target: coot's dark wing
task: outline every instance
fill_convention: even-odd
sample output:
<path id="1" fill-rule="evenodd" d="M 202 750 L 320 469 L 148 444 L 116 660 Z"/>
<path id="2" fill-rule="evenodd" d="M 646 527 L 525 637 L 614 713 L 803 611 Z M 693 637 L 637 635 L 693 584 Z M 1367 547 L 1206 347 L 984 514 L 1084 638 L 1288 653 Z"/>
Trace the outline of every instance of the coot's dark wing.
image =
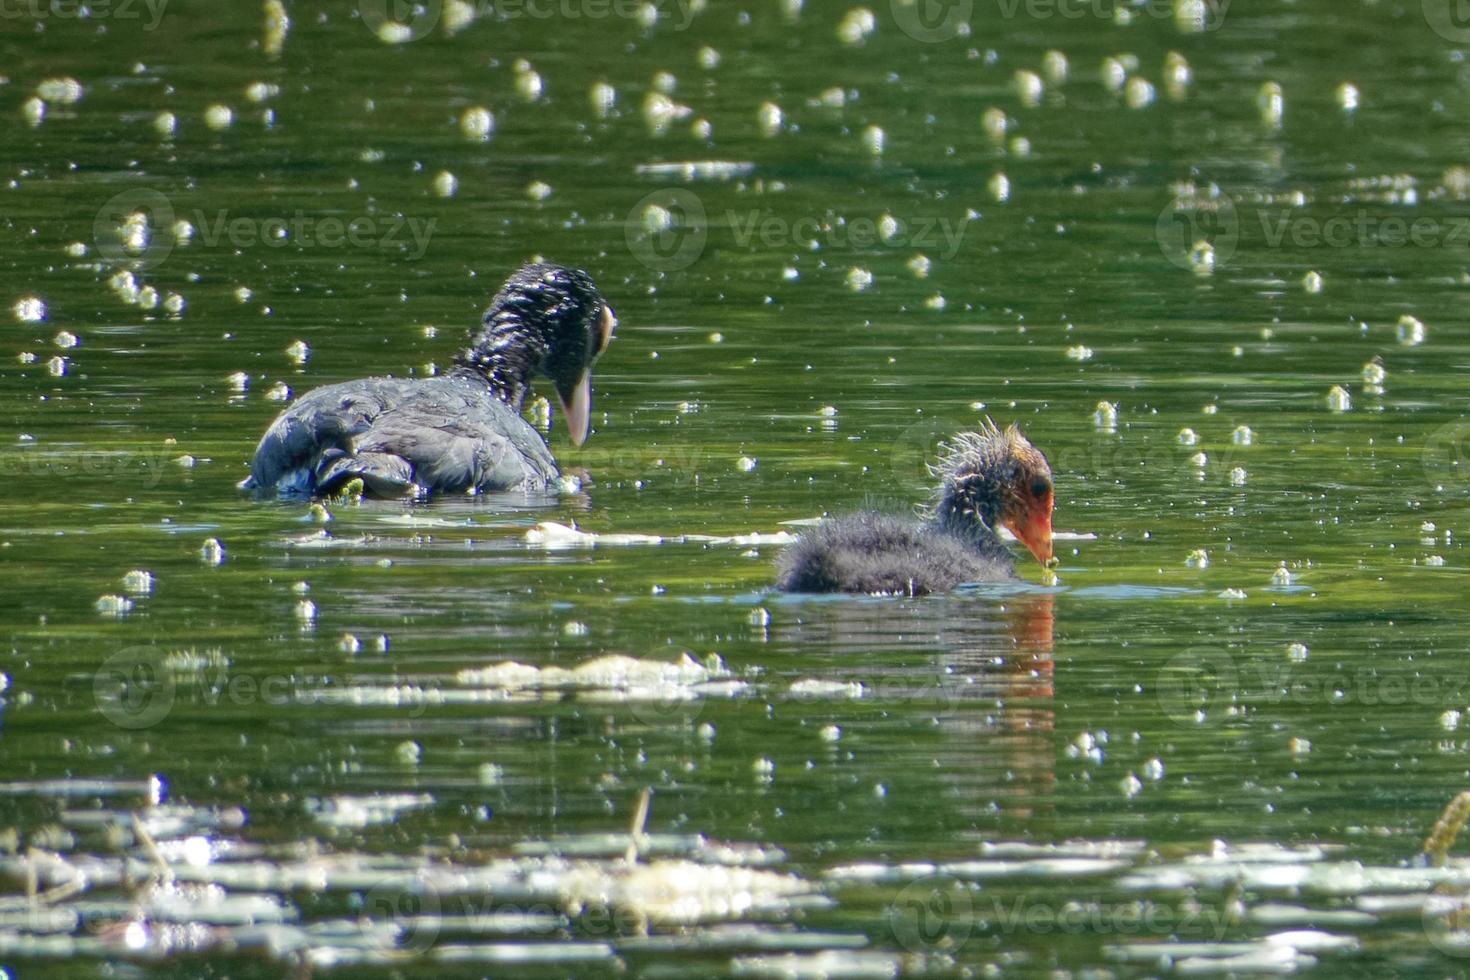
<path id="1" fill-rule="evenodd" d="M 1010 554 L 981 552 L 964 540 L 902 518 L 876 512 L 863 512 L 830 520 L 800 536 L 778 559 L 778 587 L 789 592 L 842 592 L 916 595 L 947 591 L 962 583 L 1005 581 L 1014 578 Z"/>
<path id="2" fill-rule="evenodd" d="M 316 492 L 329 495 L 337 492 L 353 479 L 361 479 L 367 491 L 374 496 L 385 497 L 403 496 L 415 492 L 413 466 L 403 457 L 389 453 L 369 452 L 348 453 L 334 450 L 323 454 L 313 474 Z"/>
<path id="3" fill-rule="evenodd" d="M 412 471 L 414 484 L 433 492 L 493 491 L 515 489 L 544 489 L 556 481 L 559 472 L 544 440 L 520 415 L 504 403 L 485 395 L 479 385 L 447 377 L 442 385 L 429 380 L 417 386 L 411 396 L 383 412 L 357 440 L 357 457 L 388 456 L 403 459 Z"/>
<path id="4" fill-rule="evenodd" d="M 357 477 L 376 495 L 393 496 L 421 489 L 438 492 L 545 488 L 558 477 L 554 461 L 541 436 L 507 405 L 494 398 L 482 383 L 456 375 L 422 380 L 364 379 L 311 391 L 275 420 L 260 443 L 247 485 L 287 493 L 329 493 Z"/>
<path id="5" fill-rule="evenodd" d="M 400 402 L 411 390 L 415 382 L 388 378 L 374 378 L 347 382 L 315 389 L 302 396 L 274 420 L 260 441 L 251 465 L 252 474 L 241 487 L 286 493 L 311 493 L 317 491 L 317 473 L 322 464 L 355 453 L 355 441 L 387 407 Z"/>

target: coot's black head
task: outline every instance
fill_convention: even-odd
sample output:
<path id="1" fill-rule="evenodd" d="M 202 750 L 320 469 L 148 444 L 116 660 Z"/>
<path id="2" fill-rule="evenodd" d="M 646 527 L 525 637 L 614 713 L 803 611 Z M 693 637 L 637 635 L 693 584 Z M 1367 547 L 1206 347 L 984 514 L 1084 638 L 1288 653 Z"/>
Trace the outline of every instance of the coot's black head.
<path id="1" fill-rule="evenodd" d="M 998 524 L 1007 528 L 1044 564 L 1053 557 L 1052 524 L 1054 493 L 1051 470 L 1045 455 L 1028 441 L 1013 424 L 1003 431 L 987 420 L 978 431 L 959 434 L 946 445 L 935 472 L 942 480 L 935 509 L 937 518 L 956 530 L 963 530 L 966 522 L 978 521 L 993 530 Z"/>
<path id="2" fill-rule="evenodd" d="M 548 377 L 556 389 L 572 441 L 579 445 L 587 438 L 590 410 L 590 374 L 593 364 L 609 345 L 617 319 L 587 272 L 549 263 L 526 264 L 512 274 L 492 300 L 479 331 L 472 337 L 472 346 L 456 356 L 456 362 L 482 371 L 513 405 L 518 408 L 532 374 Z"/>

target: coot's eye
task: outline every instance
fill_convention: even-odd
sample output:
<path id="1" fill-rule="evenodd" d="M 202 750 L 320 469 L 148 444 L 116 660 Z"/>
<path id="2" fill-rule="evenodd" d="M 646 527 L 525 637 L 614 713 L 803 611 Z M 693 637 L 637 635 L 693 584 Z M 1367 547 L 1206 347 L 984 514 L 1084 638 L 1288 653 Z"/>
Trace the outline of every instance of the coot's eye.
<path id="1" fill-rule="evenodd" d="M 1039 477 L 1034 479 L 1031 485 L 1031 492 L 1034 497 L 1038 498 L 1042 498 L 1051 491 L 1052 487 L 1050 481 L 1042 477 Z"/>

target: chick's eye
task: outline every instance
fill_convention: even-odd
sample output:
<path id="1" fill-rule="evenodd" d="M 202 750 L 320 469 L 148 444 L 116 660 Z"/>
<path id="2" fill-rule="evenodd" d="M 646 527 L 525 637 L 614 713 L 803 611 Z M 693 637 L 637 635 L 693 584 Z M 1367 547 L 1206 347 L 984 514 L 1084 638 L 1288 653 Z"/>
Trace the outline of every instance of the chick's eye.
<path id="1" fill-rule="evenodd" d="M 1051 491 L 1052 487 L 1049 481 L 1043 478 L 1036 478 L 1031 485 L 1031 492 L 1034 497 L 1038 498 L 1042 498 Z"/>

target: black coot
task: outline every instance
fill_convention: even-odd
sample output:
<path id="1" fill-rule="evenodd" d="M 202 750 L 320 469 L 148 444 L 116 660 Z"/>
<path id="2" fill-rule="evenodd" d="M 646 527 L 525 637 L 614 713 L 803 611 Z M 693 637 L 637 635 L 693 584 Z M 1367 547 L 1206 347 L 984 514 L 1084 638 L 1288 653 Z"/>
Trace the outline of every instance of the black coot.
<path id="1" fill-rule="evenodd" d="M 935 471 L 943 480 L 927 518 L 922 522 L 868 510 L 830 520 L 803 534 L 778 560 L 778 586 L 789 592 L 840 592 L 916 595 L 947 591 L 963 583 L 1015 580 L 1013 559 L 994 528 L 1005 525 L 1043 564 L 1051 560 L 1054 495 L 1051 471 L 1046 458 L 1013 426 L 1003 431 L 987 421 L 979 432 L 961 433 L 948 445 Z"/>
<path id="2" fill-rule="evenodd" d="M 590 369 L 610 343 L 616 319 L 588 274 L 551 264 L 529 264 L 516 271 L 494 297 L 470 346 L 456 354 L 453 367 L 443 375 L 416 380 L 381 377 L 344 382 L 309 391 L 275 419 L 261 440 L 242 488 L 287 494 L 331 494 L 355 478 L 374 496 L 548 488 L 558 479 L 557 465 L 544 439 L 519 413 L 533 375 L 548 377 L 555 388 L 572 441 L 580 446 L 587 435 L 590 409 Z"/>

